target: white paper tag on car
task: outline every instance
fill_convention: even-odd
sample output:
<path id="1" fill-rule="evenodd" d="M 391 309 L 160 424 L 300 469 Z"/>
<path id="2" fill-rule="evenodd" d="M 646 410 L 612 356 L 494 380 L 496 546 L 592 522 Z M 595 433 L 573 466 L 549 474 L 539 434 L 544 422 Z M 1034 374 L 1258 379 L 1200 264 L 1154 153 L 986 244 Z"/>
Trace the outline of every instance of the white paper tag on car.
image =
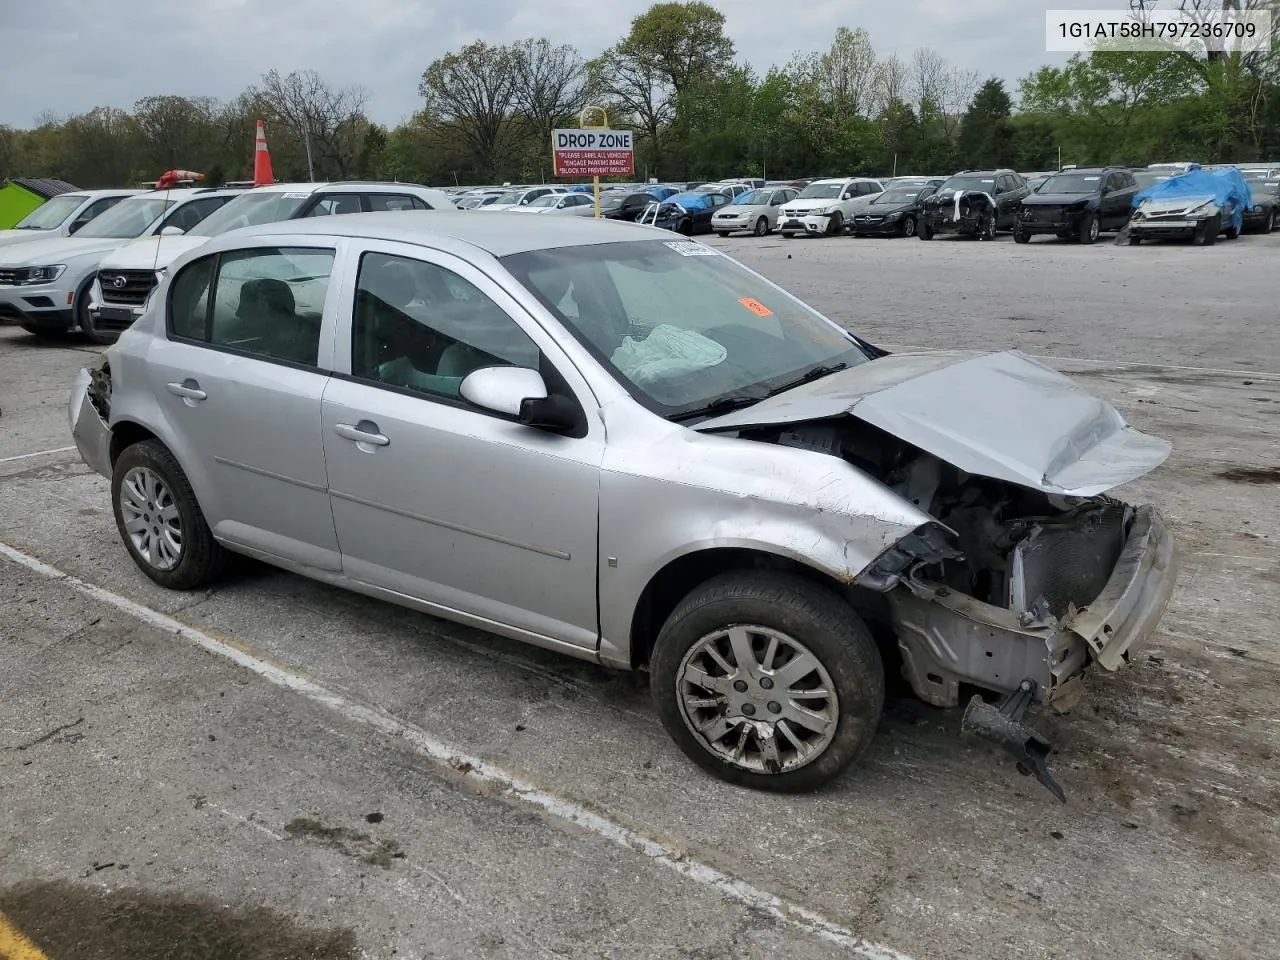
<path id="1" fill-rule="evenodd" d="M 694 241 L 668 241 L 664 244 L 683 256 L 714 256 L 719 255 L 718 251 L 703 245 Z"/>

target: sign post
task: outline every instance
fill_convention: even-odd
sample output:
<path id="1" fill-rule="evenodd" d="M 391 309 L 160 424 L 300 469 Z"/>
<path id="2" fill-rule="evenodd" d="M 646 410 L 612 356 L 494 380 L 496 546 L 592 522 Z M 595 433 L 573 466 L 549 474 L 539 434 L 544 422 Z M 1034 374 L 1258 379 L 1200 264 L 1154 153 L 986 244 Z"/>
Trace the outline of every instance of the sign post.
<path id="1" fill-rule="evenodd" d="M 556 177 L 569 177 L 592 176 L 595 218 L 600 218 L 600 176 L 634 176 L 634 142 L 632 131 L 617 131 L 609 129 L 607 116 L 603 108 L 588 106 L 580 115 L 580 129 L 556 129 L 552 134 L 554 173 Z"/>

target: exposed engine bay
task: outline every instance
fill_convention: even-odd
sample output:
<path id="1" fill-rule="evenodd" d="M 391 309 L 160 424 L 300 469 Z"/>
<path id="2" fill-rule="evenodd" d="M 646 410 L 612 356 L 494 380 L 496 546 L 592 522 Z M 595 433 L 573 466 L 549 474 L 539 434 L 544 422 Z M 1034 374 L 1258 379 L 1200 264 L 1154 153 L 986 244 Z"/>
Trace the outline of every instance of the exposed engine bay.
<path id="1" fill-rule="evenodd" d="M 1114 670 L 1127 656 L 1127 648 L 1105 655 L 1114 631 L 1105 613 L 1091 614 L 1090 604 L 1114 611 L 1117 582 L 1131 576 L 1125 546 L 1150 519 L 1137 523 L 1139 510 L 1112 497 L 1062 497 L 965 472 L 865 422 L 848 417 L 745 430 L 739 436 L 841 457 L 931 515 L 938 523 L 902 539 L 857 582 L 885 595 L 906 681 L 923 701 L 943 708 L 959 704 L 962 683 L 1006 696 L 999 709 L 974 696 L 965 713 L 964 728 L 1000 743 L 1057 796 L 1064 796 L 1046 766 L 1049 743 L 1021 722 L 1028 709 L 1042 703 L 1067 711 L 1082 691 L 1084 670 L 1092 661 Z"/>
<path id="2" fill-rule="evenodd" d="M 997 205 L 991 194 L 978 190 L 956 190 L 932 195 L 924 200 L 921 211 L 925 221 L 933 231 L 940 232 L 949 230 L 975 234 L 979 233 L 987 222 L 996 215 Z"/>

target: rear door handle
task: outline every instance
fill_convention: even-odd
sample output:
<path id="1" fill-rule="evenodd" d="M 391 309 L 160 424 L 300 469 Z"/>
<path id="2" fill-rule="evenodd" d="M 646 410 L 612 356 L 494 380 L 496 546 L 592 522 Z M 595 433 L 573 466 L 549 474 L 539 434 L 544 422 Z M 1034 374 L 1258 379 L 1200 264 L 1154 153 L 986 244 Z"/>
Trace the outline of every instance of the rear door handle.
<path id="1" fill-rule="evenodd" d="M 206 399 L 207 395 L 199 386 L 198 381 L 190 377 L 181 382 L 167 382 L 166 387 L 170 393 L 188 400 L 197 401 Z"/>
<path id="2" fill-rule="evenodd" d="M 334 429 L 339 436 L 352 441 L 377 446 L 387 446 L 390 442 L 389 438 L 381 433 L 376 423 L 368 420 L 362 420 L 355 425 L 340 423 L 335 424 Z"/>

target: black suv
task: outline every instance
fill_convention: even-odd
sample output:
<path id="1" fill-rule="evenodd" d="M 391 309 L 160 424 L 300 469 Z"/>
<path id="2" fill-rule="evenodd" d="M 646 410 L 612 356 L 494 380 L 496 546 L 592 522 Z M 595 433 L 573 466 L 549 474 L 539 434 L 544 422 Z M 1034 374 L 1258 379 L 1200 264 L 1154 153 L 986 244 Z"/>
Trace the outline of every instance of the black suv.
<path id="1" fill-rule="evenodd" d="M 1037 190 L 1023 198 L 1014 228 L 1014 239 L 1020 243 L 1027 243 L 1033 235 L 1050 233 L 1064 239 L 1073 238 L 1084 244 L 1094 243 L 1101 232 L 1122 229 L 1129 221 L 1132 211 L 1133 198 L 1140 188 L 1132 173 L 1126 169 L 1103 167 L 1066 170 L 1050 176 Z"/>
<path id="2" fill-rule="evenodd" d="M 935 234 L 947 232 L 959 233 L 987 240 L 993 239 L 998 229 L 1012 229 L 1016 220 L 1020 203 L 1030 192 L 1028 182 L 1014 170 L 998 169 L 987 171 L 963 171 L 949 178 L 922 204 L 918 234 L 922 240 L 931 240 Z"/>

